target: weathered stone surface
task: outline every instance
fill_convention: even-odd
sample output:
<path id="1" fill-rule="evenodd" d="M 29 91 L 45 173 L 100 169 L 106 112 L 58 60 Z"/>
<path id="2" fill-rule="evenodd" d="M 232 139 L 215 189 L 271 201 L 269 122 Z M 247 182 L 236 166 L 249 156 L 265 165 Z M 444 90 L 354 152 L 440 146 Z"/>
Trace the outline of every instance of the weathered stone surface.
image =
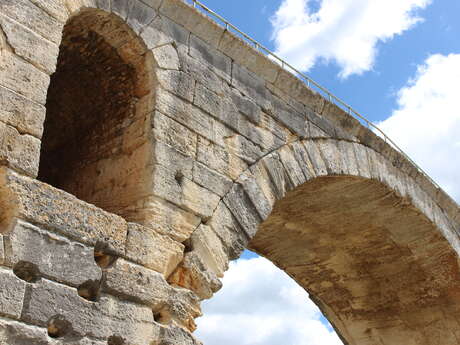
<path id="1" fill-rule="evenodd" d="M 31 176 L 36 176 L 38 172 L 38 161 L 40 149 L 40 141 L 34 137 L 26 134 L 22 135 L 14 128 L 1 122 L 0 123 L 0 160 L 8 163 L 13 168 L 18 171 L 23 172 Z"/>
<path id="2" fill-rule="evenodd" d="M 139 34 L 146 25 L 150 24 L 157 14 L 157 12 L 151 7 L 138 0 L 133 0 L 132 3 L 127 20 L 128 25 L 137 33 Z"/>
<path id="3" fill-rule="evenodd" d="M 153 54 L 158 67 L 165 69 L 174 70 L 180 70 L 180 63 L 178 55 L 176 50 L 172 45 L 168 44 L 152 49 Z"/>
<path id="4" fill-rule="evenodd" d="M 127 226 L 125 221 L 120 217 L 106 212 L 94 206 L 81 201 L 69 194 L 32 179 L 20 176 L 4 168 L 1 172 L 1 191 L 0 196 L 3 201 L 12 208 L 12 215 L 42 226 L 48 229 L 52 229 L 81 242 L 93 245 L 97 242 L 106 243 L 113 252 L 118 253 L 123 253 Z"/>
<path id="5" fill-rule="evenodd" d="M 173 274 L 168 279 L 168 283 L 193 291 L 196 295 L 202 299 L 208 299 L 221 288 L 222 284 L 214 272 L 208 270 L 205 264 L 197 253 L 191 252 L 186 253 L 183 261 Z"/>
<path id="6" fill-rule="evenodd" d="M 122 259 L 118 259 L 115 264 L 108 269 L 106 275 L 104 282 L 104 291 L 148 306 L 154 310 L 159 310 L 168 298 L 171 288 L 167 283 L 162 274 L 132 263 Z"/>
<path id="7" fill-rule="evenodd" d="M 164 0 L 160 8 L 160 12 L 177 23 L 179 23 L 189 30 L 191 30 L 205 41 L 216 46 L 224 30 L 223 28 L 212 21 L 203 20 L 204 15 L 196 11 L 190 11 L 190 5 L 182 1 L 168 0 Z"/>
<path id="8" fill-rule="evenodd" d="M 234 184 L 232 188 L 227 195 L 223 199 L 225 203 L 228 208 L 232 213 L 246 233 L 250 239 L 256 233 L 258 226 L 262 221 L 256 208 L 245 192 L 242 186 L 238 184 Z"/>
<path id="9" fill-rule="evenodd" d="M 2 28 L 8 42 L 14 50 L 15 53 L 31 63 L 41 70 L 42 70 L 49 74 L 53 73 L 55 69 L 57 58 L 59 52 L 58 47 L 55 43 L 50 42 L 38 35 L 29 29 L 17 23 L 5 16 L 0 15 L 0 25 Z"/>
<path id="10" fill-rule="evenodd" d="M 181 208 L 171 203 L 156 197 L 150 197 L 145 202 L 145 217 L 143 221 L 144 224 L 159 233 L 167 235 L 178 242 L 184 242 L 196 228 L 201 221 L 201 219 L 192 213 Z"/>
<path id="11" fill-rule="evenodd" d="M 195 161 L 193 168 L 193 181 L 205 188 L 222 197 L 230 189 L 232 184 L 232 180 L 224 175 L 210 169 L 203 164 Z"/>
<path id="12" fill-rule="evenodd" d="M 4 0 L 0 5 L 0 12 L 23 25 L 34 31 L 43 37 L 57 44 L 60 43 L 63 24 L 49 15 L 39 7 L 36 6 L 32 1 L 24 0 Z"/>
<path id="13" fill-rule="evenodd" d="M 271 213 L 274 200 L 269 200 L 264 193 L 262 189 L 258 184 L 257 180 L 249 173 L 244 173 L 237 182 L 242 185 L 245 191 L 252 203 L 255 207 L 260 215 L 261 219 L 266 219 L 269 215 Z"/>
<path id="14" fill-rule="evenodd" d="M 246 246 L 248 241 L 248 237 L 230 211 L 223 202 L 220 202 L 211 219 L 207 223 L 221 240 L 225 248 L 226 252 L 230 260 L 237 259 Z"/>
<path id="15" fill-rule="evenodd" d="M 201 225 L 192 235 L 190 241 L 190 245 L 194 253 L 198 255 L 203 263 L 213 272 L 219 277 L 222 278 L 228 267 L 228 258 L 221 241 L 211 228 L 205 225 Z"/>
<path id="16" fill-rule="evenodd" d="M 191 35 L 190 40 L 190 55 L 194 58 L 204 63 L 207 63 L 213 71 L 215 71 L 217 75 L 230 82 L 231 76 L 232 62 L 230 58 L 218 51 L 214 48 L 195 35 Z"/>
<path id="17" fill-rule="evenodd" d="M 160 340 L 159 345 L 174 345 L 178 344 L 189 345 L 197 345 L 202 344 L 196 340 L 191 334 L 185 331 L 179 327 L 168 327 L 170 328 L 163 327 L 160 331 Z"/>
<path id="18" fill-rule="evenodd" d="M 167 90 L 190 102 L 194 101 L 193 100 L 195 89 L 195 80 L 189 75 L 185 73 L 180 71 L 170 70 L 165 70 L 157 69 L 157 78 L 161 86 Z"/>
<path id="19" fill-rule="evenodd" d="M 3 235 L 0 235 L 0 264 L 1 266 L 4 262 L 5 257 L 4 248 L 4 242 Z"/>
<path id="20" fill-rule="evenodd" d="M 13 266 L 20 262 L 26 262 L 35 265 L 38 269 L 41 275 L 73 286 L 77 286 L 87 281 L 98 281 L 101 277 L 101 271 L 94 261 L 94 249 L 75 242 L 72 242 L 65 238 L 45 231 L 29 224 L 19 221 L 8 235 L 8 251 L 7 260 L 9 264 Z"/>
<path id="21" fill-rule="evenodd" d="M 49 76 L 32 65 L 13 54 L 7 51 L 3 51 L 0 63 L 0 83 L 1 85 L 14 91 L 33 101 L 44 105 L 46 100 L 46 92 L 49 82 Z"/>
<path id="22" fill-rule="evenodd" d="M 0 268 L 0 314 L 15 319 L 19 319 L 22 310 L 23 304 L 24 294 L 25 296 L 26 283 L 15 276 L 11 270 L 3 268 Z"/>
<path id="23" fill-rule="evenodd" d="M 1 121 L 17 129 L 20 133 L 27 134 L 40 138 L 41 138 L 43 130 L 43 124 L 45 117 L 45 106 L 39 105 L 8 89 L 0 86 L 0 121 Z"/>
<path id="24" fill-rule="evenodd" d="M 80 336 L 85 336 L 98 339 L 106 339 L 112 336 L 118 336 L 125 339 L 131 339 L 135 344 L 150 345 L 153 340 L 157 339 L 159 328 L 153 321 L 153 316 L 150 308 L 127 302 L 123 302 L 113 297 L 103 295 L 98 302 L 90 302 L 80 297 L 74 289 L 42 279 L 32 291 L 23 311 L 22 320 L 39 326 L 46 326 L 48 320 L 58 314 L 70 323 L 72 327 L 69 335 Z"/>
<path id="25" fill-rule="evenodd" d="M 146 267 L 154 270 L 162 274 L 166 277 L 170 275 L 180 262 L 183 256 L 183 245 L 173 240 L 168 236 L 159 234 L 152 229 L 133 223 L 128 223 L 128 232 L 126 246 L 126 257 Z"/>

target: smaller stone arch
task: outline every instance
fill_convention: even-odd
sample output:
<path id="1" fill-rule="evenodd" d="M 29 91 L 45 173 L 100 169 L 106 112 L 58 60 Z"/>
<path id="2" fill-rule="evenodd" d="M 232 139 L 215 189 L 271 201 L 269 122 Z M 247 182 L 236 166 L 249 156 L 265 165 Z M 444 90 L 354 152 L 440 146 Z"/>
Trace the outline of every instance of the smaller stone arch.
<path id="1" fill-rule="evenodd" d="M 79 198 L 131 221 L 141 221 L 140 210 L 144 199 L 151 191 L 153 151 L 150 130 L 150 116 L 153 110 L 155 87 L 153 68 L 154 62 L 152 53 L 134 30 L 118 15 L 97 9 L 83 8 L 68 19 L 63 31 L 56 71 L 51 77 L 46 104 L 47 111 L 42 142 L 38 179 L 73 194 Z"/>

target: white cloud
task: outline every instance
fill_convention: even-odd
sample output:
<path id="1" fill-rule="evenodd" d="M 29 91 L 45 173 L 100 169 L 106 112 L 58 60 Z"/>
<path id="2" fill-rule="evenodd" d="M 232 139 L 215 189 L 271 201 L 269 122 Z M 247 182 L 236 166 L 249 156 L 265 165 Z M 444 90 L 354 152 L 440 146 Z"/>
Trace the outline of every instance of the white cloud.
<path id="1" fill-rule="evenodd" d="M 389 118 L 377 125 L 394 141 L 453 197 L 460 201 L 460 109 L 459 104 L 460 54 L 451 54 L 446 56 L 437 54 L 429 57 L 423 65 L 419 66 L 416 76 L 403 88 L 398 92 L 398 107 Z"/>
<path id="2" fill-rule="evenodd" d="M 320 319 L 322 315 L 319 310 L 309 298 L 307 293 L 288 276 L 266 259 L 259 257 L 247 260 L 241 259 L 231 263 L 230 268 L 224 277 L 222 290 L 215 295 L 212 299 L 203 303 L 203 316 L 197 320 L 198 328 L 196 335 L 206 345 L 231 345 L 235 344 L 246 345 L 342 345 L 337 335 L 326 326 Z"/>
<path id="3" fill-rule="evenodd" d="M 372 69 L 377 52 L 376 46 L 379 41 L 384 42 L 409 29 L 422 19 L 415 13 L 417 9 L 425 8 L 432 0 L 283 0 L 282 4 L 272 18 L 272 25 L 274 29 L 273 37 L 276 48 L 276 53 L 300 69 L 306 71 L 313 67 L 318 61 L 333 62 L 337 63 L 341 69 L 340 76 L 345 78 L 352 74 L 359 74 Z"/>

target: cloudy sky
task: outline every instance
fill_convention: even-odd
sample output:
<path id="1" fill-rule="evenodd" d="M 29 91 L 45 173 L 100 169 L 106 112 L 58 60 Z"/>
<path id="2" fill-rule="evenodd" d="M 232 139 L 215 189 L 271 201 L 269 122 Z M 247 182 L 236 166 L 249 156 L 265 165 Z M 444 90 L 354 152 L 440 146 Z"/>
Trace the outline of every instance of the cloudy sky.
<path id="1" fill-rule="evenodd" d="M 460 108 L 456 103 L 460 89 L 460 0 L 201 0 L 207 5 L 323 85 L 378 125 L 395 141 L 453 197 L 460 202 Z M 232 263 L 223 281 L 224 287 L 213 299 L 203 304 L 204 317 L 198 319 L 199 328 L 196 334 L 207 345 L 337 345 L 341 343 L 320 312 L 308 298 L 307 294 L 288 277 L 263 258 L 246 252 L 241 259 Z"/>

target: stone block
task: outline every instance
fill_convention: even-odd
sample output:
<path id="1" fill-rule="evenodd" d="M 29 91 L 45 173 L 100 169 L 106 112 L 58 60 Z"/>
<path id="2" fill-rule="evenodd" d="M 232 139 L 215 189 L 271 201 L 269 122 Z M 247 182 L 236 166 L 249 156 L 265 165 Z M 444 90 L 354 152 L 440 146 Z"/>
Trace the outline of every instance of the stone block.
<path id="1" fill-rule="evenodd" d="M 196 183 L 184 177 L 182 185 L 183 201 L 182 203 L 184 207 L 190 210 L 201 217 L 206 219 L 212 216 L 212 214 L 217 205 L 221 198 L 216 194 L 209 190 L 200 186 Z"/>
<path id="2" fill-rule="evenodd" d="M 19 319 L 21 315 L 25 293 L 26 287 L 26 283 L 15 276 L 11 270 L 3 268 L 0 268 L 0 314 L 8 317 L 14 319 Z"/>
<path id="3" fill-rule="evenodd" d="M 230 260 L 238 258 L 243 250 L 244 250 L 248 242 L 248 237 L 242 229 L 238 222 L 223 202 L 220 202 L 211 219 L 206 223 L 217 235 L 221 240 L 225 248 L 225 250 Z"/>
<path id="4" fill-rule="evenodd" d="M 20 345 L 27 344 L 42 345 L 46 345 L 50 344 L 47 338 L 47 333 L 45 329 L 28 325 L 15 321 L 4 319 L 0 319 L 0 344 L 11 345 Z"/>
<path id="5" fill-rule="evenodd" d="M 225 149 L 203 138 L 198 138 L 198 143 L 197 160 L 214 170 L 229 177 L 233 180 L 236 180 L 242 172 L 246 170 L 248 166 L 242 159 L 232 154 Z"/>
<path id="6" fill-rule="evenodd" d="M 177 23 L 181 23 L 184 27 L 213 46 L 216 47 L 225 29 L 215 22 L 208 19 L 202 14 L 194 9 L 188 4 L 186 2 L 174 0 L 164 0 L 160 8 L 160 12 Z"/>
<path id="7" fill-rule="evenodd" d="M 121 301 L 114 297 L 106 295 L 101 296 L 97 302 L 90 302 L 80 297 L 75 289 L 56 283 L 42 279 L 31 290 L 29 298 L 25 304 L 22 316 L 22 320 L 37 326 L 46 327 L 49 319 L 58 316 L 72 326 L 67 336 L 72 337 L 86 337 L 98 339 L 106 339 L 112 336 L 128 339 L 135 344 L 148 345 L 158 337 L 159 327 L 153 321 L 153 316 L 150 308 L 129 302 Z"/>
<path id="8" fill-rule="evenodd" d="M 246 193 L 254 206 L 257 210 L 260 216 L 263 220 L 267 219 L 271 212 L 274 204 L 274 200 L 269 200 L 265 195 L 262 189 L 259 185 L 258 182 L 250 172 L 245 172 L 240 178 L 237 182 L 242 185 Z"/>
<path id="9" fill-rule="evenodd" d="M 224 196 L 231 187 L 233 183 L 231 179 L 215 171 L 210 169 L 203 164 L 199 162 L 195 162 L 193 169 L 193 181 L 205 188 L 220 196 Z"/>
<path id="10" fill-rule="evenodd" d="M 101 277 L 101 271 L 94 259 L 94 249 L 72 241 L 60 236 L 46 232 L 32 225 L 19 221 L 8 235 L 8 254 L 7 259 L 9 264 L 13 266 L 20 262 L 25 262 L 33 264 L 37 267 L 41 275 L 66 284 L 77 286 L 87 281 L 98 281 Z"/>
<path id="11" fill-rule="evenodd" d="M 221 278 L 224 276 L 224 272 L 228 269 L 228 262 L 229 260 L 221 241 L 211 227 L 205 225 L 201 225 L 192 235 L 190 241 L 192 251 L 197 254 L 208 269 Z"/>
<path id="12" fill-rule="evenodd" d="M 63 0 L 71 15 L 78 13 L 81 10 L 85 8 L 97 8 L 97 0 Z"/>
<path id="13" fill-rule="evenodd" d="M 8 169 L 4 168 L 0 171 L 1 186 L 0 195 L 1 202 L 12 210 L 9 218 L 9 223 L 15 216 L 48 229 L 54 230 L 76 241 L 93 245 L 97 242 L 105 243 L 111 251 L 117 254 L 123 253 L 126 236 L 127 224 L 121 217 L 111 214 L 78 199 L 72 195 L 41 182 L 17 174 Z M 4 222 L 8 222 L 5 218 Z"/>
<path id="14" fill-rule="evenodd" d="M 143 304 L 154 310 L 160 309 L 168 299 L 168 297 L 171 292 L 171 288 L 166 281 L 162 274 L 138 265 L 134 264 L 122 259 L 118 259 L 114 265 L 107 269 L 103 290 L 111 294 L 122 297 L 126 300 L 131 300 L 135 302 Z M 155 248 L 149 248 L 152 250 Z"/>
<path id="15" fill-rule="evenodd" d="M 240 158 L 247 163 L 252 164 L 262 157 L 263 153 L 261 149 L 253 143 L 244 137 L 240 135 L 236 134 L 226 138 L 226 142 L 229 153 Z"/>
<path id="16" fill-rule="evenodd" d="M 145 43 L 148 49 L 152 49 L 166 44 L 170 44 L 174 42 L 174 37 L 169 31 L 168 23 L 164 17 L 157 15 L 154 20 L 142 29 L 140 36 Z"/>
<path id="17" fill-rule="evenodd" d="M 201 343 L 194 338 L 191 334 L 180 327 L 174 326 L 170 327 L 162 327 L 160 331 L 160 338 L 159 345 L 200 345 Z"/>
<path id="18" fill-rule="evenodd" d="M 200 186 L 191 180 L 180 174 L 179 175 L 174 172 L 159 165 L 157 165 L 155 169 L 154 178 L 154 187 L 153 191 L 157 196 L 165 199 L 201 217 L 209 217 L 219 201 L 219 196 Z"/>
<path id="19" fill-rule="evenodd" d="M 62 35 L 63 23 L 57 20 L 44 11 L 41 7 L 36 6 L 33 1 L 25 0 L 5 0 L 0 3 L 0 13 L 7 16 L 34 31 L 41 36 L 58 45 L 60 44 Z"/>
<path id="20" fill-rule="evenodd" d="M 232 70 L 232 85 L 242 93 L 251 99 L 263 109 L 261 110 L 272 110 L 272 97 L 270 93 L 266 87 L 264 80 L 255 74 L 240 66 L 234 63 Z"/>
<path id="21" fill-rule="evenodd" d="M 112 12 L 116 14 L 121 18 L 126 21 L 129 13 L 131 5 L 132 6 L 131 2 L 139 1 L 137 0 L 132 1 L 116 0 L 111 0 L 111 8 Z"/>
<path id="22" fill-rule="evenodd" d="M 28 61 L 39 69 L 50 75 L 55 71 L 59 49 L 58 45 L 43 38 L 29 29 L 21 25 L 5 16 L 0 15 L 0 25 L 6 37 L 7 41 L 14 50 L 17 55 Z"/>
<path id="23" fill-rule="evenodd" d="M 225 204 L 239 223 L 249 238 L 253 237 L 257 231 L 258 227 L 262 220 L 256 208 L 245 192 L 243 188 L 240 184 L 234 184 L 232 188 L 227 195 L 223 199 Z"/>
<path id="24" fill-rule="evenodd" d="M 242 114 L 250 121 L 254 124 L 258 125 L 261 121 L 262 112 L 259 106 L 258 106 L 251 100 L 243 95 L 236 89 L 232 88 L 230 95 L 232 102 L 237 110 Z M 250 124 L 247 125 L 250 126 Z"/>
<path id="25" fill-rule="evenodd" d="M 306 118 L 303 114 L 299 113 L 294 109 L 280 99 L 274 98 L 273 103 L 273 107 L 272 116 L 281 123 L 285 126 L 293 133 L 301 137 L 307 137 L 307 122 Z"/>
<path id="26" fill-rule="evenodd" d="M 160 141 L 155 141 L 153 150 L 154 158 L 154 162 L 169 170 L 170 172 L 176 176 L 184 176 L 192 180 L 192 174 L 194 162 L 193 158 Z"/>
<path id="27" fill-rule="evenodd" d="M 329 174 L 336 175 L 343 175 L 347 173 L 346 166 L 344 167 L 341 155 L 336 144 L 336 140 L 320 140 L 316 142 L 316 143 L 320 151 L 324 161 L 327 167 Z"/>
<path id="28" fill-rule="evenodd" d="M 153 132 L 156 139 L 165 143 L 186 155 L 190 157 L 196 157 L 197 147 L 197 134 L 190 130 L 186 127 L 159 112 L 156 112 L 153 117 Z"/>
<path id="29" fill-rule="evenodd" d="M 195 35 L 191 35 L 190 40 L 190 55 L 194 58 L 202 62 L 207 64 L 215 73 L 225 80 L 229 82 L 231 79 L 232 61 L 229 57 L 223 54 L 214 48 Z"/>
<path id="30" fill-rule="evenodd" d="M 45 117 L 46 110 L 44 106 L 37 104 L 18 94 L 4 87 L 0 87 L 0 121 L 17 129 L 21 134 L 28 134 L 40 139 L 43 132 L 43 124 Z"/>
<path id="31" fill-rule="evenodd" d="M 49 83 L 49 76 L 32 65 L 32 64 L 25 61 L 14 54 L 5 50 L 0 58 L 0 79 L 1 85 L 12 90 L 37 103 L 44 105 L 46 101 L 46 95 Z"/>
<path id="32" fill-rule="evenodd" d="M 321 153 L 317 145 L 316 146 L 316 141 L 310 140 L 305 140 L 307 141 L 303 141 L 303 144 L 309 157 L 315 171 L 316 176 L 322 176 L 327 175 L 327 168 L 325 163 L 321 155 Z"/>
<path id="33" fill-rule="evenodd" d="M 146 214 L 143 223 L 148 227 L 153 229 L 159 233 L 167 235 L 178 242 L 184 242 L 196 228 L 201 221 L 201 219 L 192 213 L 184 210 L 173 204 L 160 198 L 153 197 L 149 197 L 145 202 L 143 209 Z"/>
<path id="34" fill-rule="evenodd" d="M 290 145 L 293 152 L 296 160 L 299 164 L 299 166 L 307 180 L 309 180 L 315 177 L 315 171 L 312 164 L 310 160 L 307 152 L 304 146 L 301 142 L 297 141 L 298 142 L 295 142 Z"/>
<path id="35" fill-rule="evenodd" d="M 195 80 L 208 88 L 216 93 L 220 94 L 224 94 L 224 89 L 226 81 L 223 80 L 211 66 L 206 64 L 201 61 L 191 57 L 192 56 L 185 55 L 182 60 L 182 67 L 184 71 L 188 74 Z"/>
<path id="36" fill-rule="evenodd" d="M 216 118 L 222 118 L 223 106 L 223 97 L 212 90 L 209 89 L 202 84 L 197 82 L 193 103 L 198 107 L 206 112 Z"/>
<path id="37" fill-rule="evenodd" d="M 179 58 L 177 51 L 172 44 L 167 44 L 162 46 L 152 49 L 152 51 L 155 61 L 159 68 L 170 70 L 179 70 L 181 66 Z"/>
<path id="38" fill-rule="evenodd" d="M 318 128 L 320 132 L 313 127 L 313 130 L 316 130 L 310 135 L 313 137 L 330 137 L 335 138 L 336 136 L 335 128 L 333 124 L 325 117 L 321 115 L 317 115 L 316 113 L 309 111 L 307 111 L 307 119 L 314 125 Z"/>
<path id="39" fill-rule="evenodd" d="M 168 92 L 159 90 L 157 96 L 157 101 L 156 108 L 162 113 L 180 123 L 194 132 L 214 142 L 214 132 L 212 119 L 199 109 L 192 104 L 188 103 Z"/>
<path id="40" fill-rule="evenodd" d="M 290 146 L 286 145 L 277 151 L 279 157 L 291 182 L 292 186 L 296 187 L 306 182 L 307 180 L 307 176 L 305 176 L 299 162 L 297 160 Z"/>
<path id="41" fill-rule="evenodd" d="M 293 189 L 292 183 L 277 153 L 274 152 L 264 157 L 263 164 L 268 173 L 273 185 L 273 190 L 277 199 L 277 200 L 281 199 L 285 196 L 287 192 Z"/>
<path id="42" fill-rule="evenodd" d="M 198 254 L 192 251 L 185 254 L 184 260 L 168 279 L 168 282 L 174 286 L 181 287 L 192 291 L 201 299 L 208 299 L 212 297 L 213 293 L 217 292 L 221 288 L 222 284 L 213 271 L 209 271 L 204 262 L 203 262 Z"/>
<path id="43" fill-rule="evenodd" d="M 38 172 L 40 149 L 40 140 L 30 135 L 25 134 L 21 134 L 14 128 L 1 122 L 0 123 L 0 160 L 2 161 L 15 170 L 25 173 L 30 176 L 36 176 Z"/>
<path id="44" fill-rule="evenodd" d="M 371 178 L 371 174 L 369 165 L 369 161 L 367 156 L 367 152 L 364 146 L 360 144 L 354 144 L 353 146 L 357 163 L 357 167 L 359 171 L 359 176 L 366 178 Z"/>
<path id="45" fill-rule="evenodd" d="M 31 0 L 32 3 L 43 10 L 52 17 L 58 20 L 59 22 L 64 23 L 66 22 L 69 16 L 69 14 L 68 10 L 65 5 L 61 0 L 49 0 L 45 1 L 41 0 Z"/>
<path id="46" fill-rule="evenodd" d="M 151 228 L 145 227 L 138 224 L 128 223 L 128 233 L 126 245 L 126 257 L 131 260 L 148 268 L 156 271 L 162 274 L 166 277 L 170 275 L 180 262 L 183 257 L 184 246 L 176 241 L 165 235 L 159 234 Z M 164 213 L 164 217 L 171 217 L 172 215 Z"/>
<path id="47" fill-rule="evenodd" d="M 192 103 L 195 91 L 195 80 L 189 75 L 183 72 L 174 70 L 167 70 L 157 69 L 156 73 L 158 81 L 163 88 L 168 91 Z"/>
<path id="48" fill-rule="evenodd" d="M 127 21 L 128 25 L 132 28 L 135 33 L 139 34 L 145 26 L 147 26 L 155 17 L 158 13 L 150 6 L 148 6 L 142 2 L 138 0 L 131 0 L 131 7 L 128 16 Z"/>
<path id="49" fill-rule="evenodd" d="M 348 175 L 356 176 L 360 176 L 360 172 L 358 167 L 358 163 L 356 159 L 354 147 L 356 144 L 341 140 L 337 141 L 338 149 L 341 156 L 342 164 L 346 170 Z"/>

